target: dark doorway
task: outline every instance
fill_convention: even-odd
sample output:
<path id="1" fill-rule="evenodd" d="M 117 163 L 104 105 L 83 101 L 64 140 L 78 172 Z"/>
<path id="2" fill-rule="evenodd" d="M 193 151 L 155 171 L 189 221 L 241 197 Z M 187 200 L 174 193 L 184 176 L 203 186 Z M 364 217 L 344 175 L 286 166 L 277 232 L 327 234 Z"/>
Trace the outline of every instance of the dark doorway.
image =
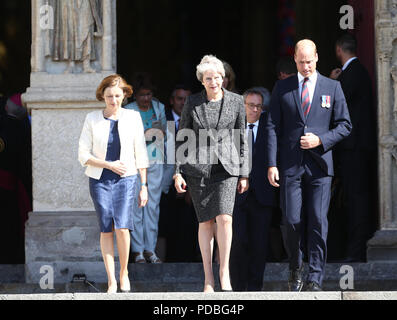
<path id="1" fill-rule="evenodd" d="M 7 96 L 17 93 L 23 93 L 29 85 L 30 75 L 31 39 L 31 1 L 23 1 L 23 5 L 20 1 L 4 0 L 0 2 L 0 94 Z"/>
<path id="2" fill-rule="evenodd" d="M 233 68 L 237 76 L 236 84 L 240 91 L 258 85 L 266 87 L 271 90 L 276 79 L 275 66 L 279 56 L 289 54 L 280 50 L 283 45 L 293 46 L 296 40 L 309 38 L 317 43 L 320 60 L 318 66 L 319 71 L 325 75 L 329 75 L 330 71 L 338 65 L 335 56 L 334 42 L 340 33 L 339 22 L 341 15 L 338 10 L 347 1 L 287 0 L 268 1 L 252 0 L 246 1 L 238 0 L 208 1 L 163 1 L 153 0 L 141 1 L 117 0 L 117 26 L 118 39 L 117 70 L 128 79 L 137 71 L 146 71 L 152 74 L 158 88 L 156 95 L 162 101 L 167 103 L 169 94 L 175 84 L 186 83 L 192 87 L 194 91 L 201 90 L 201 84 L 195 79 L 195 68 L 203 55 L 210 53 L 228 62 Z M 284 27 L 288 28 L 289 38 L 282 33 Z M 290 26 L 285 26 L 286 19 L 290 19 Z"/>

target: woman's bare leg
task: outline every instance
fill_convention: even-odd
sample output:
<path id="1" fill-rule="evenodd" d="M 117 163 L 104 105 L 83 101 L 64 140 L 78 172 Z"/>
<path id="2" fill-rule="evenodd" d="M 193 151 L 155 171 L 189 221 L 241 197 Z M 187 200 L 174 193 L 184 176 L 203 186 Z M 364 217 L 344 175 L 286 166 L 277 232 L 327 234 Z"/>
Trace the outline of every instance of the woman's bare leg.
<path id="1" fill-rule="evenodd" d="M 103 258 L 108 279 L 108 288 L 107 293 L 117 293 L 117 281 L 115 275 L 114 251 L 113 231 L 108 233 L 101 233 L 100 238 L 100 245 Z"/>
<path id="2" fill-rule="evenodd" d="M 223 214 L 216 217 L 217 231 L 217 242 L 219 250 L 220 265 L 219 268 L 219 276 L 221 285 L 221 289 L 226 290 L 231 290 L 232 288 L 230 280 L 229 265 L 230 254 L 232 238 L 232 216 L 225 214 Z"/>
<path id="3" fill-rule="evenodd" d="M 120 290 L 130 290 L 130 284 L 128 276 L 128 264 L 130 248 L 130 234 L 129 229 L 115 229 L 118 252 L 119 253 L 120 267 Z"/>
<path id="4" fill-rule="evenodd" d="M 214 230 L 213 228 L 214 220 L 210 220 L 205 222 L 199 223 L 199 228 L 198 237 L 199 243 L 203 264 L 205 278 L 204 287 L 204 292 L 214 292 L 214 279 L 212 267 L 212 261 L 214 238 Z"/>

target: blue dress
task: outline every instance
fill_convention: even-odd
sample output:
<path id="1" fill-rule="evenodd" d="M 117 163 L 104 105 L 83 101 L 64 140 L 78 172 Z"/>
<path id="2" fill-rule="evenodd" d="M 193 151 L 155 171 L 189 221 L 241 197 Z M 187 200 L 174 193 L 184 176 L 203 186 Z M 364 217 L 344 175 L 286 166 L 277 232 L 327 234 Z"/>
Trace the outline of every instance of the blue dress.
<path id="1" fill-rule="evenodd" d="M 101 177 L 98 181 L 90 177 L 89 182 L 90 193 L 97 214 L 101 232 L 106 233 L 113 231 L 113 224 L 115 229 L 119 229 L 123 228 L 133 230 L 133 211 L 138 207 L 136 198 L 137 190 L 137 175 L 130 176 L 122 178 L 117 174 L 107 169 L 103 169 Z M 104 118 L 110 122 L 110 129 L 106 157 L 106 161 L 116 161 L 120 159 L 120 140 L 118 130 L 118 121 Z"/>

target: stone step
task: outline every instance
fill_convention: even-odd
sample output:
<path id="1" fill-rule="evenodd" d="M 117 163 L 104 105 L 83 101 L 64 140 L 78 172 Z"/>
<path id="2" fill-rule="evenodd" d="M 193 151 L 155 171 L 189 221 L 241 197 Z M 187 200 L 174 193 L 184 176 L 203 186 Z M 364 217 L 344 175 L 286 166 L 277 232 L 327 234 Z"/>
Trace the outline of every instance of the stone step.
<path id="1" fill-rule="evenodd" d="M 103 262 L 96 262 L 97 272 L 91 273 L 90 264 L 81 269 L 69 270 L 68 274 L 63 277 L 54 278 L 54 290 L 44 290 L 40 288 L 40 281 L 29 283 L 25 282 L 25 265 L 0 265 L 0 294 L 12 294 L 63 293 L 88 292 L 106 292 L 106 277 Z M 130 279 L 135 292 L 201 292 L 204 278 L 201 263 L 163 263 L 161 264 L 129 264 Z M 397 263 L 389 262 L 373 262 L 369 263 L 353 263 L 349 265 L 333 263 L 326 264 L 326 272 L 323 285 L 324 290 L 331 291 L 338 291 L 347 289 L 339 284 L 346 284 L 348 275 L 347 271 L 351 272 L 350 276 L 352 289 L 360 291 L 397 291 Z M 268 263 L 264 275 L 264 283 L 263 290 L 270 292 L 287 291 L 288 265 L 284 263 Z M 72 282 L 75 273 L 85 273 L 86 279 L 92 286 L 87 283 L 77 282 Z M 216 290 L 218 290 L 218 265 L 214 264 L 214 272 L 216 283 Z"/>
<path id="2" fill-rule="evenodd" d="M 155 293 L 118 293 L 114 294 L 98 293 L 71 293 L 49 294 L 0 294 L 0 301 L 9 300 L 136 300 L 149 302 L 152 301 L 174 301 L 178 300 L 187 302 L 188 301 L 199 303 L 204 300 L 206 304 L 211 304 L 211 300 L 224 301 L 231 300 L 236 304 L 244 305 L 246 300 L 253 301 L 278 300 L 397 300 L 397 292 L 385 291 L 374 292 L 370 291 L 366 292 L 348 292 L 334 291 L 312 292 L 301 292 L 297 293 L 287 292 L 265 292 L 232 292 L 228 293 L 222 292 L 218 292 L 206 294 L 199 292 L 182 293 L 178 292 L 174 293 L 167 293 L 163 292 Z"/>

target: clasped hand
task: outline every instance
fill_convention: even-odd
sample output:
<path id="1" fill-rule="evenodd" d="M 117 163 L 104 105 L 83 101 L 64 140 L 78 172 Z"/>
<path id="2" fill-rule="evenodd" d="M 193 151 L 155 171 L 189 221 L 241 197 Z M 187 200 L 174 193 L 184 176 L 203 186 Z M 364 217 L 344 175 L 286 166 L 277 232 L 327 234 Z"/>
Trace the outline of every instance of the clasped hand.
<path id="1" fill-rule="evenodd" d="M 127 171 L 127 167 L 119 160 L 111 162 L 108 163 L 108 169 L 117 174 L 121 176 L 123 176 Z"/>
<path id="2" fill-rule="evenodd" d="M 315 148 L 320 145 L 321 145 L 321 141 L 320 138 L 312 133 L 306 133 L 304 137 L 303 135 L 300 140 L 300 142 L 301 148 L 306 150 Z"/>

